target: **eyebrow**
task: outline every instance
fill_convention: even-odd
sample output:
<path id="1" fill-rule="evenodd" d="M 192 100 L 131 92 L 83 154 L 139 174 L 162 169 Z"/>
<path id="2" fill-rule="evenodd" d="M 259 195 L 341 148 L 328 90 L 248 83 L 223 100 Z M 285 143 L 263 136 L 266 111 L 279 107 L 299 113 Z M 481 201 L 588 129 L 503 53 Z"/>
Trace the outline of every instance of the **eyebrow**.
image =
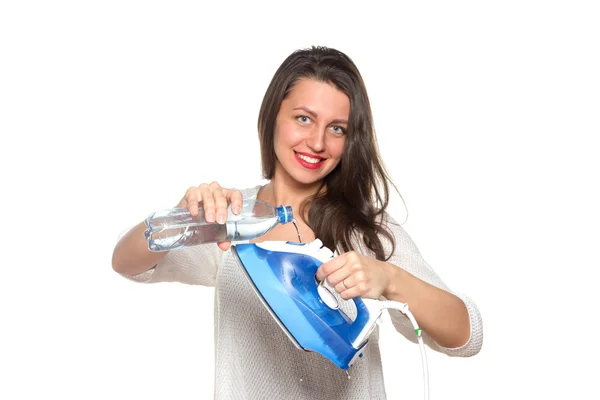
<path id="1" fill-rule="evenodd" d="M 318 114 L 312 110 L 304 106 L 300 106 L 293 109 L 294 111 L 298 110 L 302 110 L 306 112 L 315 118 L 319 117 L 318 116 Z M 344 119 L 335 119 L 330 123 L 341 124 L 348 124 L 348 121 Z"/>

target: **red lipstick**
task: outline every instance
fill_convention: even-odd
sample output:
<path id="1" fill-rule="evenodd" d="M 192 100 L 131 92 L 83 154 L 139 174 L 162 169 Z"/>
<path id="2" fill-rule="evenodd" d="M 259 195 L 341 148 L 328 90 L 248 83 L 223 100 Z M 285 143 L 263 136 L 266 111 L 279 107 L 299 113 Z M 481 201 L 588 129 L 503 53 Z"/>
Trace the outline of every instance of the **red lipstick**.
<path id="1" fill-rule="evenodd" d="M 319 156 L 307 153 L 299 152 L 295 152 L 295 157 L 299 164 L 308 169 L 314 170 L 317 169 L 322 166 L 326 159 L 323 158 Z M 320 161 L 316 163 L 311 163 L 304 160 L 297 156 L 300 155 L 298 154 L 308 157 L 316 159 L 320 159 Z"/>

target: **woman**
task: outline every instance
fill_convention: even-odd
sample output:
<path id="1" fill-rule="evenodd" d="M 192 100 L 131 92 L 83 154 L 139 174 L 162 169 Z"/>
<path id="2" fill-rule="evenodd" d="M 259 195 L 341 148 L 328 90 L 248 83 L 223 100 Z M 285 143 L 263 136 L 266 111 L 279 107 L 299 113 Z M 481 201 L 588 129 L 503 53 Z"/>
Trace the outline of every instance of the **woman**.
<path id="1" fill-rule="evenodd" d="M 201 200 L 208 222 L 224 223 L 229 202 L 234 213 L 239 213 L 243 199 L 257 198 L 275 205 L 291 205 L 297 218 L 302 241 L 308 242 L 318 238 L 330 249 L 336 249 L 340 255 L 319 267 L 316 278 L 327 281 L 345 300 L 355 297 L 390 299 L 407 303 L 423 332 L 425 343 L 434 349 L 452 356 L 471 356 L 479 352 L 482 342 L 482 325 L 477 307 L 470 299 L 452 293 L 422 258 L 409 236 L 386 212 L 390 181 L 383 167 L 377 150 L 369 101 L 361 75 L 352 61 L 344 54 L 334 49 L 314 47 L 292 53 L 277 70 L 268 88 L 261 107 L 258 124 L 264 177 L 269 180 L 267 184 L 241 191 L 223 188 L 215 182 L 190 188 L 177 206 L 186 207 L 195 215 Z M 226 241 L 213 245 L 201 245 L 167 253 L 149 252 L 143 233 L 145 226 L 142 222 L 125 235 L 116 246 L 113 256 L 113 269 L 138 282 L 177 281 L 192 284 L 215 286 L 215 336 L 216 364 L 215 397 L 221 399 L 238 398 L 261 399 L 385 399 L 377 328 L 371 335 L 363 358 L 352 367 L 352 379 L 327 359 L 315 353 L 298 351 L 277 325 L 251 290 Z M 277 226 L 258 240 L 297 240 L 297 232 L 291 224 Z M 411 323 L 397 311 L 391 310 L 390 315 L 397 330 L 410 340 L 416 341 Z"/>

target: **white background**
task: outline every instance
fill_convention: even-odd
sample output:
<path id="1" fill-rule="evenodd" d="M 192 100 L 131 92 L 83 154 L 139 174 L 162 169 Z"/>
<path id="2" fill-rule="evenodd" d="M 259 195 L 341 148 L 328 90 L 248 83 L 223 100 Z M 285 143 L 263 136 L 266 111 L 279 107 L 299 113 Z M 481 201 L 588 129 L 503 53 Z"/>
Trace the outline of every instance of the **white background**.
<path id="1" fill-rule="evenodd" d="M 381 5 L 352 2 L 212 2 L 111 1 L 6 1 L 0 7 L 0 110 L 2 201 L 0 304 L 0 399 L 210 399 L 213 391 L 213 289 L 175 284 L 142 285 L 130 282 L 111 271 L 111 254 L 119 234 L 154 210 L 175 205 L 189 186 L 218 179 L 224 186 L 251 186 L 261 179 L 256 123 L 261 100 L 275 69 L 292 50 L 313 45 L 333 46 L 347 53 L 359 66 L 370 94 L 381 153 L 409 209 L 406 227 L 426 259 L 453 290 L 467 294 L 477 303 L 483 316 L 485 337 L 480 355 L 460 360 L 428 351 L 431 399 L 590 398 L 597 396 L 597 283 L 599 230 L 598 147 L 600 99 L 599 14 L 594 1 L 409 2 Z M 382 326 L 382 350 L 388 398 L 416 399 L 423 396 L 419 349 L 396 334 L 388 320 Z M 397 195 L 390 210 L 401 221 L 406 213 Z"/>

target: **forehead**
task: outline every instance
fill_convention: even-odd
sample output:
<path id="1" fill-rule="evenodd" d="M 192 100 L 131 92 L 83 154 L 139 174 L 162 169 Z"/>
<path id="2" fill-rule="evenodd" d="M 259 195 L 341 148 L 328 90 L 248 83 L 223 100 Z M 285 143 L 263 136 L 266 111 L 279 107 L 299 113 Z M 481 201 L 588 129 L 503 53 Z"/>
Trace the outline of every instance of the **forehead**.
<path id="1" fill-rule="evenodd" d="M 338 89 L 332 84 L 308 78 L 302 78 L 297 81 L 288 94 L 282 103 L 282 107 L 293 109 L 299 107 L 306 107 L 318 114 L 319 116 L 348 119 L 350 108 L 350 102 L 348 96 L 343 92 Z"/>

